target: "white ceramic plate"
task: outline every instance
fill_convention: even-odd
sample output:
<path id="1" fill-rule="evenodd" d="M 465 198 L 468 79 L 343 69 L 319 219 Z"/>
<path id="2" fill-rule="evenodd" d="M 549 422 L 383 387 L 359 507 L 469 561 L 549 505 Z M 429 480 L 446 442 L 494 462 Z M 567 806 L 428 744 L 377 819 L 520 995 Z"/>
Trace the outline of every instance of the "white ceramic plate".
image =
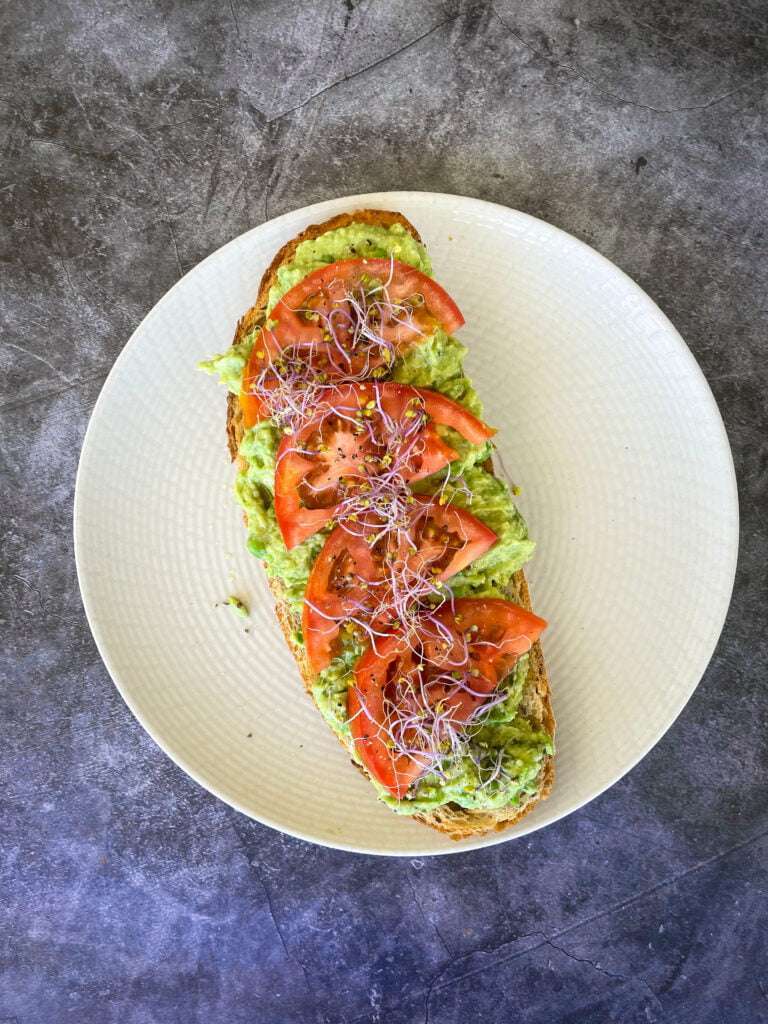
<path id="1" fill-rule="evenodd" d="M 738 540 L 737 496 L 730 448 L 713 396 L 687 346 L 649 297 L 617 268 L 584 244 L 542 221 L 494 204 L 451 195 L 405 192 L 345 197 L 286 214 L 235 239 L 192 270 L 163 297 L 134 333 L 104 384 L 84 441 L 77 482 L 74 524 L 79 581 L 91 628 L 107 668 L 133 713 L 159 745 L 199 783 L 239 810 L 277 829 L 315 842 L 354 851 L 401 855 L 439 854 L 490 845 L 543 827 L 593 799 L 635 765 L 669 728 L 697 685 L 721 631 L 733 584 Z M 436 277 L 457 300 L 467 319 L 460 336 L 470 347 L 468 369 L 483 399 L 507 468 L 522 487 L 521 506 L 539 546 L 529 572 L 536 610 L 551 622 L 544 644 L 558 723 L 557 781 L 552 795 L 515 829 L 457 844 L 383 807 L 302 692 L 298 673 L 280 635 L 260 566 L 245 550 L 245 532 L 231 492 L 233 473 L 225 450 L 225 390 L 195 369 L 196 361 L 229 346 L 238 317 L 253 303 L 261 275 L 279 247 L 309 224 L 362 206 L 400 210 L 416 224 L 432 255 Z M 250 624 L 218 604 L 234 593 L 253 609 Z"/>

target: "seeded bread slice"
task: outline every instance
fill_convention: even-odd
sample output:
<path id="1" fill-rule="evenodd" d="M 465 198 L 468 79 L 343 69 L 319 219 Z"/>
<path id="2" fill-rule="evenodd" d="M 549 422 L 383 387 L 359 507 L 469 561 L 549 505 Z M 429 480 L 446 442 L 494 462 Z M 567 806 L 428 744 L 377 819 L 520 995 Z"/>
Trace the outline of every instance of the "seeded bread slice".
<path id="1" fill-rule="evenodd" d="M 517 822 L 550 793 L 554 779 L 554 758 L 548 755 L 544 760 L 539 774 L 537 791 L 532 795 L 523 797 L 519 803 L 495 811 L 467 810 L 451 802 L 426 814 L 415 815 L 416 819 L 456 840 L 504 829 Z M 263 322 L 270 289 L 275 282 L 278 268 L 292 259 L 300 242 L 314 239 L 328 231 L 345 227 L 353 223 L 363 223 L 388 227 L 399 223 L 420 242 L 416 228 L 400 213 L 377 210 L 360 210 L 352 213 L 341 214 L 323 223 L 311 226 L 280 249 L 262 278 L 255 304 L 246 312 L 237 325 L 234 343 L 240 343 L 252 329 Z M 540 643 L 533 646 L 529 659 L 529 667 L 520 713 L 536 728 L 542 728 L 554 736 L 555 722 L 551 706 L 549 685 Z M 275 611 L 286 641 L 296 660 L 305 687 L 310 696 L 315 680 L 304 650 L 294 639 L 298 625 L 285 599 L 280 580 L 267 578 L 275 600 Z M 240 461 L 238 453 L 244 430 L 237 397 L 229 393 L 226 426 L 229 451 L 232 459 Z M 521 569 L 514 575 L 510 588 L 510 598 L 531 610 L 530 595 L 524 573 Z"/>

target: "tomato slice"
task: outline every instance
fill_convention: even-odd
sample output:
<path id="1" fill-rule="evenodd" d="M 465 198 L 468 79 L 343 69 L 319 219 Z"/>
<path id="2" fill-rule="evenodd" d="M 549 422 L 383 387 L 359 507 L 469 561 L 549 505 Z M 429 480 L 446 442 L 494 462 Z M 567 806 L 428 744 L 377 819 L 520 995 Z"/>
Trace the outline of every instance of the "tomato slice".
<path id="1" fill-rule="evenodd" d="M 340 511 L 362 508 L 368 492 L 375 495 L 374 486 L 379 486 L 379 501 L 385 505 L 393 500 L 402 483 L 418 480 L 444 468 L 457 454 L 438 434 L 436 425 L 451 426 L 470 441 L 489 438 L 494 432 L 462 407 L 432 391 L 388 382 L 338 385 L 324 404 L 324 408 L 294 434 L 284 437 L 278 448 L 275 482 L 275 514 L 284 540 L 289 550 L 326 525 Z"/>
<path id="2" fill-rule="evenodd" d="M 306 590 L 302 627 L 309 662 L 315 672 L 321 672 L 333 659 L 341 626 L 350 619 L 373 624 L 374 631 L 391 624 L 390 604 L 394 586 L 414 588 L 421 580 L 426 594 L 434 592 L 434 580 L 448 580 L 490 548 L 497 538 L 495 533 L 465 510 L 437 503 L 427 498 L 418 498 L 410 509 L 408 524 L 374 546 L 360 533 L 351 532 L 352 524 L 336 527 L 330 534 L 312 568 Z"/>
<path id="3" fill-rule="evenodd" d="M 357 752 L 370 774 L 395 797 L 402 800 L 413 782 L 440 761 L 449 737 L 454 737 L 486 704 L 521 654 L 528 651 L 546 626 L 546 621 L 523 608 L 505 600 L 462 598 L 444 606 L 433 616 L 425 617 L 420 643 L 410 645 L 402 635 L 391 635 L 371 646 L 355 665 L 353 685 L 349 689 L 347 707 L 351 733 Z"/>
<path id="4" fill-rule="evenodd" d="M 343 622 L 351 615 L 366 618 L 371 604 L 371 584 L 380 579 L 381 565 L 364 538 L 338 526 L 330 534 L 312 568 L 306 590 L 302 618 L 302 629 L 308 659 L 313 670 L 319 672 L 330 664 L 335 652 L 336 642 Z"/>
<path id="5" fill-rule="evenodd" d="M 333 517 L 344 494 L 350 488 L 363 486 L 367 480 L 370 460 L 379 456 L 384 447 L 378 443 L 373 430 L 366 427 L 362 413 L 373 392 L 364 385 L 343 385 L 334 391 L 327 407 L 306 423 L 297 433 L 284 437 L 278 447 L 275 478 L 275 511 L 280 530 L 287 547 L 291 549 L 327 524 Z"/>
<path id="6" fill-rule="evenodd" d="M 430 334 L 439 326 L 450 334 L 463 325 L 464 319 L 457 305 L 440 285 L 413 267 L 397 260 L 379 259 L 350 259 L 335 262 L 312 272 L 281 298 L 271 313 L 281 347 L 303 343 L 333 343 L 328 356 L 340 373 L 349 373 L 350 363 L 367 353 L 370 366 L 380 365 L 385 357 L 377 349 L 377 339 L 392 345 L 395 354 L 399 354 L 425 334 Z"/>
<path id="7" fill-rule="evenodd" d="M 245 391 L 241 391 L 238 396 L 239 403 L 242 415 L 243 427 L 247 430 L 268 417 L 269 413 L 265 408 L 262 401 L 258 396 Z"/>
<path id="8" fill-rule="evenodd" d="M 464 509 L 449 505 L 442 505 L 427 497 L 416 498 L 416 511 L 412 518 L 408 531 L 401 532 L 397 543 L 399 560 L 405 563 L 414 575 L 420 575 L 431 571 L 441 582 L 447 580 L 461 571 L 478 558 L 498 540 L 494 531 Z"/>
<path id="9" fill-rule="evenodd" d="M 353 741 L 356 749 L 369 774 L 394 796 L 402 800 L 410 786 L 428 767 L 428 760 L 399 751 L 390 729 L 392 699 L 402 685 L 401 680 L 411 681 L 417 672 L 415 656 L 401 637 L 389 636 L 379 643 L 376 651 L 372 648 L 358 660 L 355 670 L 355 683 L 349 688 L 347 709 Z"/>
<path id="10" fill-rule="evenodd" d="M 473 444 L 480 444 L 492 437 L 496 432 L 462 406 L 438 392 L 424 389 L 418 389 L 424 397 L 426 412 L 432 422 L 452 428 Z"/>
<path id="11" fill-rule="evenodd" d="M 470 661 L 479 666 L 490 666 L 498 679 L 505 677 L 510 671 L 519 656 L 527 652 L 540 636 L 547 624 L 545 620 L 517 604 L 498 598 L 464 598 L 453 601 L 453 610 L 443 607 L 436 616 L 442 621 L 450 623 L 462 632 L 469 646 Z"/>
<path id="12" fill-rule="evenodd" d="M 321 374 L 323 380 L 351 374 L 350 366 L 334 368 L 330 361 L 335 347 L 325 342 L 300 341 L 290 346 L 289 352 L 274 332 L 263 327 L 256 336 L 242 378 L 240 400 L 246 428 L 270 416 L 274 411 L 270 406 L 269 396 L 280 386 L 293 398 L 297 398 L 297 392 L 318 381 Z"/>

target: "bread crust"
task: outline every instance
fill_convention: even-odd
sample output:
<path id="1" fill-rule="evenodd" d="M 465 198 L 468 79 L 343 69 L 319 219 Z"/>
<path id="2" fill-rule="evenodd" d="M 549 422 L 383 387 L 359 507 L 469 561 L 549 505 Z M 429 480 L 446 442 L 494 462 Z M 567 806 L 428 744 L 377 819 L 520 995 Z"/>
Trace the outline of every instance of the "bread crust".
<path id="1" fill-rule="evenodd" d="M 524 798 L 521 803 L 492 811 L 464 809 L 455 804 L 447 804 L 428 813 L 414 815 L 414 819 L 457 840 L 505 829 L 513 825 L 530 812 L 537 803 L 548 796 L 554 783 L 554 758 L 549 754 L 542 763 L 537 792 Z M 416 229 L 400 212 L 364 209 L 339 215 L 325 222 L 310 226 L 280 249 L 261 279 L 256 301 L 238 322 L 234 340 L 235 344 L 242 342 L 247 334 L 264 320 L 269 291 L 276 280 L 279 267 L 291 259 L 302 242 L 316 238 L 328 231 L 360 222 L 385 227 L 400 223 L 416 240 L 422 241 Z M 552 709 L 549 683 L 540 642 L 536 642 L 531 649 L 522 706 L 526 718 L 536 727 L 543 728 L 554 737 L 555 721 Z M 314 679 L 304 650 L 295 640 L 296 627 L 300 624 L 294 620 L 279 580 L 266 576 L 275 601 L 275 612 L 286 642 L 296 661 L 307 693 L 311 696 Z M 240 406 L 234 394 L 228 394 L 226 430 L 230 457 L 243 469 L 245 464 L 237 453 L 244 432 Z M 509 589 L 511 598 L 532 611 L 529 588 L 522 568 L 514 575 Z"/>

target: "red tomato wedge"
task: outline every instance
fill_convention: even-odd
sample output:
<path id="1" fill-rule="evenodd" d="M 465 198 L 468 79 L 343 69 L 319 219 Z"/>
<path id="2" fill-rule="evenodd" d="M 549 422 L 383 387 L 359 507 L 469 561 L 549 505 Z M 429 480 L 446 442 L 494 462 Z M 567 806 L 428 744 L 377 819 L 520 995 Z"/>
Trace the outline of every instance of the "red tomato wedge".
<path id="1" fill-rule="evenodd" d="M 410 786 L 428 767 L 428 761 L 398 750 L 388 728 L 391 716 L 389 705 L 397 690 L 399 680 L 411 680 L 417 672 L 415 655 L 400 637 L 389 636 L 377 644 L 376 653 L 371 649 L 359 659 L 355 668 L 355 683 L 349 688 L 347 708 L 351 731 L 356 750 L 369 774 L 394 796 L 402 800 Z"/>
<path id="2" fill-rule="evenodd" d="M 276 378 L 270 378 L 269 371 L 273 359 L 279 356 L 280 348 L 275 344 L 272 332 L 262 329 L 256 335 L 248 361 L 243 372 L 239 402 L 242 413 L 244 429 L 247 429 L 264 419 L 269 418 L 270 414 L 263 392 L 273 390 L 277 382 Z M 267 373 L 262 374 L 266 367 Z"/>
<path id="3" fill-rule="evenodd" d="M 413 591 L 420 583 L 425 593 L 434 593 L 434 580 L 444 581 L 458 573 L 490 548 L 497 538 L 496 534 L 466 510 L 419 498 L 410 508 L 404 525 L 372 548 L 364 536 L 340 525 L 332 531 L 312 568 L 306 591 L 302 627 L 309 662 L 315 672 L 321 672 L 333 659 L 341 626 L 350 619 L 370 624 L 377 630 L 386 622 L 394 587 Z"/>
<path id="4" fill-rule="evenodd" d="M 464 319 L 458 307 L 445 290 L 433 280 L 410 265 L 390 259 L 350 259 L 335 262 L 312 272 L 280 299 L 270 315 L 275 322 L 274 330 L 281 346 L 314 343 L 333 342 L 340 359 L 353 359 L 359 343 L 363 348 L 367 333 L 393 345 L 397 353 L 438 327 L 451 334 L 463 325 Z"/>
<path id="5" fill-rule="evenodd" d="M 406 531 L 401 532 L 398 538 L 397 551 L 398 560 L 407 565 L 410 572 L 415 575 L 430 572 L 442 581 L 448 580 L 477 559 L 495 543 L 497 536 L 491 529 L 466 510 L 450 505 L 442 505 L 427 497 L 417 497 L 416 510 Z"/>
<path id="6" fill-rule="evenodd" d="M 518 657 L 528 651 L 546 626 L 546 621 L 521 607 L 505 600 L 464 598 L 443 606 L 435 615 L 424 619 L 424 632 L 419 644 L 409 644 L 401 635 L 391 635 L 379 641 L 358 660 L 354 672 L 354 683 L 349 689 L 347 710 L 356 750 L 370 774 L 395 797 L 402 800 L 412 782 L 438 763 L 448 738 L 474 719 L 512 668 Z"/>
<path id="7" fill-rule="evenodd" d="M 256 395 L 243 391 L 238 394 L 238 400 L 241 412 L 244 430 L 248 429 L 269 416 L 269 412 L 264 407 L 262 400 Z"/>
<path id="8" fill-rule="evenodd" d="M 320 672 L 331 662 L 342 624 L 349 615 L 355 613 L 364 617 L 371 603 L 370 585 L 381 577 L 381 566 L 364 538 L 350 533 L 338 525 L 328 537 L 312 568 L 306 589 L 302 617 L 302 631 L 308 659 L 313 671 Z"/>
<path id="9" fill-rule="evenodd" d="M 428 391 L 424 389 L 417 389 L 426 396 L 425 400 L 427 414 L 434 423 L 444 425 L 455 430 L 472 444 L 480 444 L 492 437 L 495 432 L 461 405 L 436 391 Z"/>
<path id="10" fill-rule="evenodd" d="M 294 391 L 298 385 L 306 385 L 322 373 L 326 379 L 341 376 L 342 368 L 334 369 L 329 361 L 330 346 L 326 343 L 299 342 L 291 346 L 289 353 L 282 346 L 274 331 L 263 328 L 256 335 L 247 364 L 243 372 L 241 390 L 239 397 L 246 428 L 271 416 L 274 410 L 270 408 L 270 398 L 278 388 L 282 388 L 284 393 Z M 342 373 L 348 376 L 352 372 L 347 365 Z"/>
<path id="11" fill-rule="evenodd" d="M 525 654 L 540 636 L 547 624 L 545 620 L 522 607 L 506 600 L 494 598 L 464 598 L 453 601 L 453 611 L 444 606 L 437 614 L 437 618 L 461 632 L 469 644 L 469 657 L 471 662 L 487 672 L 492 669 L 497 681 L 508 675 L 520 655 Z"/>
<path id="12" fill-rule="evenodd" d="M 456 452 L 442 439 L 436 429 L 438 425 L 450 426 L 474 444 L 491 437 L 494 431 L 457 404 L 432 391 L 389 382 L 338 385 L 318 413 L 295 433 L 284 437 L 278 448 L 275 482 L 275 515 L 284 540 L 290 550 L 339 515 L 356 514 L 369 507 L 374 514 L 378 503 L 385 514 L 405 482 L 417 481 L 443 468 L 456 458 Z"/>

